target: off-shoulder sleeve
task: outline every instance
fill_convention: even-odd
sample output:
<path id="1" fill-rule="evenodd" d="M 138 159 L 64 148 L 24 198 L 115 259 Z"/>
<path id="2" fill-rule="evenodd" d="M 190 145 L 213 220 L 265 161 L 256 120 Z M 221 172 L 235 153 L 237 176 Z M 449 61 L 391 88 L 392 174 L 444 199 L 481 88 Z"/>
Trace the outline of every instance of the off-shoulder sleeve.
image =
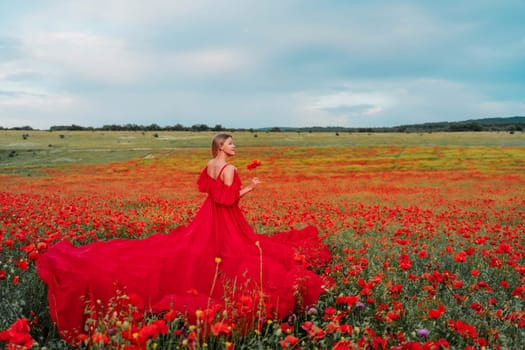
<path id="1" fill-rule="evenodd" d="M 208 192 L 208 187 L 209 181 L 207 173 L 207 168 L 205 167 L 202 171 L 199 177 L 197 182 L 198 188 L 200 192 Z"/>
<path id="2" fill-rule="evenodd" d="M 237 172 L 234 172 L 234 179 L 232 185 L 225 185 L 222 181 L 218 181 L 214 187 L 211 195 L 213 201 L 219 204 L 226 205 L 232 205 L 238 202 L 240 198 L 240 191 L 241 183 Z"/>

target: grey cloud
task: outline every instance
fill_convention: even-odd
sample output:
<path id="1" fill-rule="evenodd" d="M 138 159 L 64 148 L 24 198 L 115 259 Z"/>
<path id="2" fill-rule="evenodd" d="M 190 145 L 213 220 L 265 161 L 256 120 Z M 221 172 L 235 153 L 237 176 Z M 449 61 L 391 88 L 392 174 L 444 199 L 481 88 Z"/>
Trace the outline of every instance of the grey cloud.
<path id="1" fill-rule="evenodd" d="M 374 105 L 366 104 L 361 104 L 357 105 L 342 105 L 331 107 L 324 107 L 319 109 L 321 109 L 328 112 L 339 114 L 347 114 L 351 115 L 360 114 L 364 113 L 371 109 L 375 107 Z"/>
<path id="2" fill-rule="evenodd" d="M 23 53 L 22 46 L 20 40 L 14 37 L 6 36 L 0 36 L 0 62 L 4 62 L 19 59 L 23 57 Z"/>

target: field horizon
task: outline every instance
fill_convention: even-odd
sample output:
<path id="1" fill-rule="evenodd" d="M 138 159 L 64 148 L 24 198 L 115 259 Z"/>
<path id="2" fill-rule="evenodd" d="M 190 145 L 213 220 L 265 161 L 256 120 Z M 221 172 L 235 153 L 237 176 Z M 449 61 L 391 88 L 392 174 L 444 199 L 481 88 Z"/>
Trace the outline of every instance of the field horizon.
<path id="1" fill-rule="evenodd" d="M 115 131 L 12 131 L 0 130 L 0 172 L 13 171 L 31 167 L 88 163 L 122 161 L 149 156 L 152 152 L 165 151 L 173 151 L 186 148 L 199 148 L 208 149 L 212 138 L 217 132 L 172 131 L 168 132 Z M 232 132 L 236 145 L 241 149 L 245 147 L 291 147 L 295 146 L 310 147 L 349 147 L 396 146 L 400 147 L 417 146 L 431 147 L 448 146 L 525 147 L 525 133 L 491 132 L 466 132 L 408 133 L 359 133 L 343 132 L 339 133 L 329 132 L 243 132 Z"/>

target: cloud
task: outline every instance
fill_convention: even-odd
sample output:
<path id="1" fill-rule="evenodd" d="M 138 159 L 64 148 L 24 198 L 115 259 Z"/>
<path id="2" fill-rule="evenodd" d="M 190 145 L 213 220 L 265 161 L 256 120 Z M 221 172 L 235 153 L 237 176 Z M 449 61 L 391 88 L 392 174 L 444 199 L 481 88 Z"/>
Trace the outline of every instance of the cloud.
<path id="1" fill-rule="evenodd" d="M 352 92 L 346 91 L 344 92 L 337 92 L 333 94 L 319 96 L 313 104 L 307 107 L 307 108 L 331 111 L 339 111 L 343 110 L 354 111 L 352 110 L 359 111 L 382 110 L 392 103 L 392 98 L 383 93 L 373 92 Z"/>
<path id="2" fill-rule="evenodd" d="M 522 114 L 525 92 L 523 61 L 525 57 L 525 29 L 515 17 L 524 5 L 481 2 L 474 7 L 469 3 L 389 2 L 385 1 L 363 2 L 253 1 L 227 0 L 223 2 L 154 0 L 150 2 L 136 0 L 84 1 L 43 0 L 29 6 L 18 3 L 5 6 L 0 14 L 0 68 L 0 118 L 11 118 L 9 123 L 0 126 L 13 126 L 15 116 L 21 120 L 43 119 L 51 125 L 67 122 L 84 125 L 102 125 L 107 123 L 218 124 L 234 127 L 325 125 L 360 126 L 384 126 L 420 122 Z"/>
<path id="3" fill-rule="evenodd" d="M 38 92 L 36 91 L 31 93 L 27 92 L 9 91 L 0 91 L 0 107 L 7 107 L 20 106 L 37 110 L 44 108 L 55 108 L 61 105 L 69 105 L 74 101 L 71 97 L 60 95 L 53 95 L 42 92 Z"/>
<path id="4" fill-rule="evenodd" d="M 94 81 L 117 85 L 136 82 L 143 76 L 144 70 L 138 55 L 128 49 L 124 40 L 81 32 L 30 33 L 22 38 L 25 52 L 28 58 L 39 62 L 41 68 L 49 69 L 56 78 L 75 78 L 88 81 Z"/>
<path id="5" fill-rule="evenodd" d="M 63 12 L 70 13 L 78 17 L 82 20 L 88 19 L 114 23 L 118 25 L 147 25 L 163 23 L 169 23 L 186 22 L 191 21 L 191 15 L 204 16 L 207 10 L 210 10 L 210 16 L 216 15 L 217 11 L 223 6 L 218 6 L 215 2 L 205 1 L 177 0 L 179 1 L 165 0 L 157 0 L 150 2 L 122 0 L 113 0 L 109 2 L 102 0 L 94 0 L 85 2 L 72 2 L 60 3 L 58 7 L 49 9 L 54 12 Z"/>
<path id="6" fill-rule="evenodd" d="M 72 95 L 51 93 L 35 89 L 33 90 L 20 91 L 14 90 L 0 90 L 0 126 L 10 127 L 25 126 L 30 126 L 34 128 L 39 128 L 46 129 L 63 121 L 67 125 L 73 124 L 71 116 L 76 107 L 80 106 L 79 101 Z"/>
<path id="7" fill-rule="evenodd" d="M 248 62 L 242 53 L 238 51 L 224 48 L 224 49 L 199 51 L 195 52 L 189 52 L 176 55 L 174 64 L 179 67 L 183 71 L 188 71 L 194 74 L 205 74 L 226 73 L 233 72 L 241 67 L 246 65 Z"/>
<path id="8" fill-rule="evenodd" d="M 17 38 L 10 36 L 0 36 L 0 62 L 7 62 L 15 60 L 23 57 L 19 40 Z"/>
<path id="9" fill-rule="evenodd" d="M 338 125 L 350 127 L 379 127 L 426 122 L 451 121 L 463 120 L 469 118 L 514 115 L 513 111 L 525 111 L 525 105 L 524 101 L 499 101 L 480 91 L 477 86 L 463 82 L 443 79 L 422 78 L 418 79 L 393 79 L 387 80 L 367 79 L 350 82 L 343 84 L 338 91 L 328 94 L 317 95 L 306 92 L 296 94 L 298 117 L 308 115 L 307 119 L 310 125 Z"/>

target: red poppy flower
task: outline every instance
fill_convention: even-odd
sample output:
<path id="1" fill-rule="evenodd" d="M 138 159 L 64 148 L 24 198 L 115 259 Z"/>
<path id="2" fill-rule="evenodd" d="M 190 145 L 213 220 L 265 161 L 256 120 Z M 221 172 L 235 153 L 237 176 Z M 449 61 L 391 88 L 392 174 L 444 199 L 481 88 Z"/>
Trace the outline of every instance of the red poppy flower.
<path id="1" fill-rule="evenodd" d="M 263 163 L 258 160 L 254 160 L 249 163 L 248 162 L 247 169 L 250 171 L 256 169 L 258 166 L 263 165 L 261 164 Z"/>
<path id="2" fill-rule="evenodd" d="M 176 318 L 177 314 L 175 310 L 171 310 L 164 314 L 163 319 L 168 322 L 171 322 Z"/>
<path id="3" fill-rule="evenodd" d="M 109 342 L 109 338 L 107 335 L 100 333 L 96 333 L 92 335 L 91 338 L 94 344 L 108 344 Z"/>
<path id="4" fill-rule="evenodd" d="M 211 326 L 211 330 L 213 334 L 213 335 L 218 336 L 222 335 L 229 336 L 231 333 L 232 329 L 231 325 L 225 322 L 220 321 L 215 323 Z"/>
<path id="5" fill-rule="evenodd" d="M 299 340 L 297 337 L 290 335 L 287 336 L 283 339 L 285 340 L 280 341 L 280 344 L 282 348 L 287 348 L 292 347 L 297 344 Z"/>
<path id="6" fill-rule="evenodd" d="M 436 319 L 440 317 L 444 314 L 446 310 L 444 305 L 440 304 L 437 309 L 430 309 L 428 313 L 428 317 L 432 319 Z"/>

